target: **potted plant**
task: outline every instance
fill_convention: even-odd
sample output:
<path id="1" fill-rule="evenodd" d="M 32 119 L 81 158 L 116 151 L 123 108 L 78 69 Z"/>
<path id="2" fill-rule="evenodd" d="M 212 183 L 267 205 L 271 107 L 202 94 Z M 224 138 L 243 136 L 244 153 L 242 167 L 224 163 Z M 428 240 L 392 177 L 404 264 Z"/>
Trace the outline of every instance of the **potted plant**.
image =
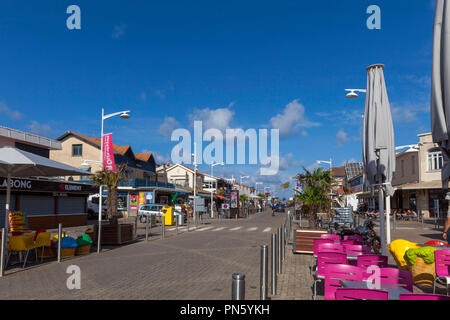
<path id="1" fill-rule="evenodd" d="M 119 216 L 117 207 L 118 197 L 118 186 L 120 182 L 127 181 L 126 163 L 120 165 L 116 166 L 116 171 L 111 171 L 106 168 L 99 172 L 92 178 L 95 184 L 99 186 L 102 185 L 106 185 L 108 193 L 106 202 L 109 224 L 102 225 L 101 232 L 101 244 L 120 244 L 134 240 L 133 239 L 133 224 L 119 224 L 118 220 Z M 95 225 L 95 238 L 98 239 L 98 225 Z"/>

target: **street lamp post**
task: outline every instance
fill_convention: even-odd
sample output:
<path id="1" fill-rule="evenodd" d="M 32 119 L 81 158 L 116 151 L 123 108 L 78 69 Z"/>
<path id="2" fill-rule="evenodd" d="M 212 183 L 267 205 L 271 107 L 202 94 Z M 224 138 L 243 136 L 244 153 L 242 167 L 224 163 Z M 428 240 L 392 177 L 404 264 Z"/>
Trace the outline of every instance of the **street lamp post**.
<path id="1" fill-rule="evenodd" d="M 213 194 L 212 190 L 213 176 L 213 167 L 219 165 L 224 165 L 224 162 L 220 162 L 222 163 L 217 163 L 213 164 L 212 162 L 211 167 L 211 205 L 211 218 L 214 218 L 213 211 Z M 216 179 L 216 193 L 217 191 L 218 185 L 218 181 Z"/>
<path id="2" fill-rule="evenodd" d="M 106 115 L 104 114 L 104 110 L 102 107 L 101 129 L 101 147 L 100 158 L 100 166 L 102 171 L 103 169 L 103 144 L 104 124 L 104 120 L 112 117 L 115 116 L 119 115 L 121 119 L 129 119 L 130 117 L 129 112 L 131 112 L 130 110 L 113 113 Z M 102 196 L 103 190 L 102 185 L 100 185 L 99 190 L 99 196 L 100 194 L 99 203 L 99 215 L 98 234 L 98 238 L 97 253 L 100 253 L 101 247 L 101 234 L 102 212 Z"/>

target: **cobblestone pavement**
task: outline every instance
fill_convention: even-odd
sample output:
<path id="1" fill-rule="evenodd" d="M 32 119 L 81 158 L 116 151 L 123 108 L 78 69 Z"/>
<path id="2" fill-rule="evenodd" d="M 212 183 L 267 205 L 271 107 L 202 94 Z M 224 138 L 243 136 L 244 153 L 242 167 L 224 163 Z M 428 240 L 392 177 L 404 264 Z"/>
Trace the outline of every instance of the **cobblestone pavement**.
<path id="1" fill-rule="evenodd" d="M 182 231 L 178 234 L 173 230 L 166 229 L 166 238 L 161 240 L 158 228 L 153 228 L 149 242 L 141 241 L 117 247 L 105 247 L 100 255 L 93 253 L 89 255 L 65 259 L 60 263 L 50 261 L 33 265 L 24 269 L 18 268 L 7 268 L 5 277 L 0 279 L 0 299 L 192 299 L 196 300 L 213 299 L 222 299 L 229 300 L 231 296 L 231 274 L 237 272 L 246 273 L 246 299 L 259 299 L 260 245 L 270 243 L 270 236 L 285 220 L 287 214 L 281 213 L 273 217 L 267 212 L 250 216 L 248 219 L 230 220 L 211 220 L 194 231 Z M 78 265 L 81 270 L 81 290 L 68 290 L 65 284 L 69 276 L 66 272 L 69 265 Z M 138 225 L 138 233 L 142 234 L 145 225 Z"/>
<path id="2" fill-rule="evenodd" d="M 274 300 L 311 300 L 313 295 L 313 277 L 310 273 L 310 267 L 313 261 L 312 255 L 300 254 L 294 254 L 292 251 L 292 240 L 286 250 L 286 258 L 283 264 L 283 273 L 278 275 L 277 280 L 277 294 L 271 298 Z M 412 242 L 423 243 L 433 240 L 442 240 L 441 236 L 442 232 L 436 229 L 433 225 L 427 224 L 423 225 L 419 223 L 411 221 L 409 222 L 404 221 L 397 222 L 396 229 L 391 231 L 391 235 L 392 241 L 398 239 L 404 239 Z M 432 293 L 432 287 L 422 287 L 414 286 L 414 292 L 418 292 Z M 323 283 L 318 283 L 317 288 L 317 300 L 323 300 Z M 392 256 L 388 253 L 389 259 L 389 265 L 396 268 L 396 264 Z M 435 293 L 445 294 L 445 288 L 439 286 Z M 302 226 L 306 226 L 304 222 Z M 294 227 L 298 227 L 297 223 Z"/>

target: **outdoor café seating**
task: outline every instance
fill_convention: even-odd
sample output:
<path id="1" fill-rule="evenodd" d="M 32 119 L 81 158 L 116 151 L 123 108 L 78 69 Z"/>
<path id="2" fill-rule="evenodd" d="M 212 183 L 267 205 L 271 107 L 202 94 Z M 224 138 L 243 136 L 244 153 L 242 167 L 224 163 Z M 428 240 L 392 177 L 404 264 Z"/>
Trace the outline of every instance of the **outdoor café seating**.
<path id="1" fill-rule="evenodd" d="M 443 295 L 434 294 L 414 293 L 405 294 L 407 293 L 403 294 L 400 294 L 400 300 L 435 300 L 433 301 L 442 300 L 446 300 L 450 301 L 450 297 Z"/>
<path id="2" fill-rule="evenodd" d="M 443 281 L 446 285 L 447 295 L 449 294 L 450 276 L 450 249 L 446 249 L 444 250 L 437 250 L 434 252 L 435 256 L 435 258 L 436 278 L 434 279 L 433 288 L 433 293 L 435 293 L 436 283 L 439 280 Z"/>
<path id="3" fill-rule="evenodd" d="M 346 264 L 335 264 L 333 265 L 328 265 L 324 271 L 325 275 L 324 290 L 325 300 L 335 300 L 336 289 L 340 288 L 341 286 L 340 280 L 344 280 L 363 281 L 363 275 L 364 269 Z"/>
<path id="4" fill-rule="evenodd" d="M 365 289 L 361 288 L 359 289 L 351 288 L 337 288 L 335 294 L 335 300 L 389 300 L 389 293 L 383 290 L 369 289 Z"/>

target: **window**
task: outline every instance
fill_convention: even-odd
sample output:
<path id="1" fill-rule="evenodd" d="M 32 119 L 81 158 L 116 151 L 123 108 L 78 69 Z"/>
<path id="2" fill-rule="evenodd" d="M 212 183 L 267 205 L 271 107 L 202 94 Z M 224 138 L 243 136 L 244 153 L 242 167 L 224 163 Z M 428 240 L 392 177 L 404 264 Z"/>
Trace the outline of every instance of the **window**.
<path id="1" fill-rule="evenodd" d="M 430 171 L 434 171 L 442 169 L 443 165 L 443 160 L 442 153 L 440 149 L 441 148 L 433 148 L 435 149 L 430 149 L 428 153 L 428 170 Z"/>
<path id="2" fill-rule="evenodd" d="M 82 156 L 82 145 L 80 144 L 76 144 L 72 145 L 72 156 Z"/>

